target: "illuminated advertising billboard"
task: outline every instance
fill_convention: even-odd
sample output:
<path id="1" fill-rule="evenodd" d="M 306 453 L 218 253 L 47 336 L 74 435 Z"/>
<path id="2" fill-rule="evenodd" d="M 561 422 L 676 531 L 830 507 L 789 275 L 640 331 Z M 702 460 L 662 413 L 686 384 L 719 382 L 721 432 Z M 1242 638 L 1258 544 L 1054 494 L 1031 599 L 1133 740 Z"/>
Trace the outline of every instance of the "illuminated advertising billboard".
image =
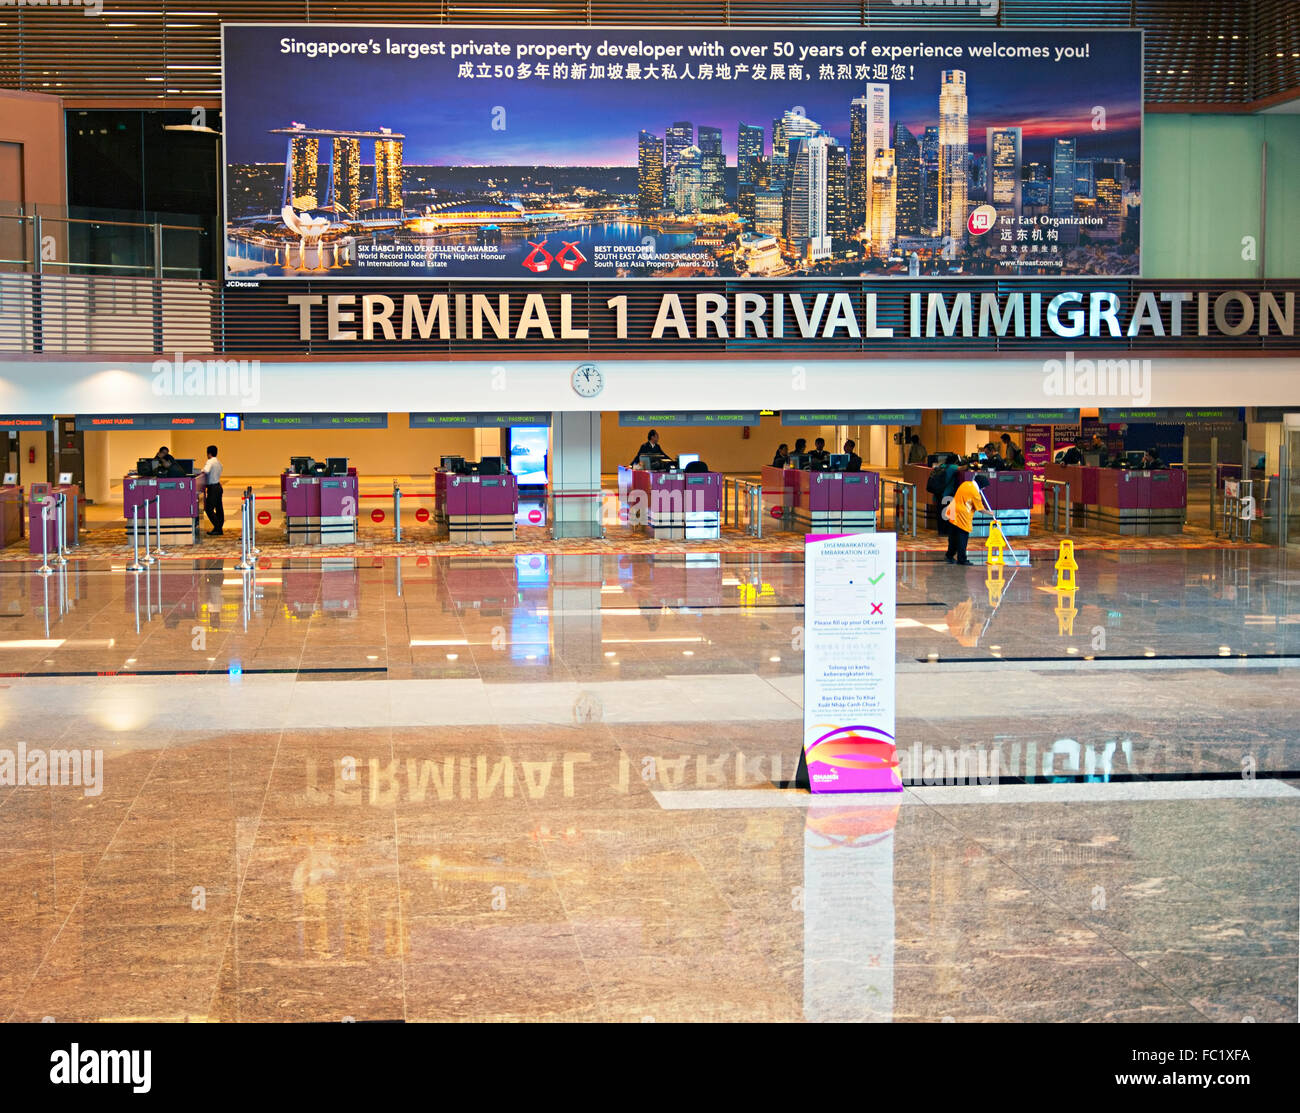
<path id="1" fill-rule="evenodd" d="M 1142 37 L 1137 30 L 646 29 L 230 24 L 222 27 L 227 280 L 252 282 L 273 278 L 567 279 L 1134 275 L 1139 273 L 1142 130 Z"/>

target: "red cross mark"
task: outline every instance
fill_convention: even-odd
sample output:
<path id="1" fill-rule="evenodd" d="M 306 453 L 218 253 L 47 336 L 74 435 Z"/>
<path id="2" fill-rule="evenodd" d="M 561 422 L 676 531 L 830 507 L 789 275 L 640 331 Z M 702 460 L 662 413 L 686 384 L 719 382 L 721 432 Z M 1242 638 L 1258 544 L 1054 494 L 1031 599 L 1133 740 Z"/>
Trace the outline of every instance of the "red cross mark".
<path id="1" fill-rule="evenodd" d="M 872 603 L 872 615 L 880 614 L 883 615 L 883 603 Z"/>

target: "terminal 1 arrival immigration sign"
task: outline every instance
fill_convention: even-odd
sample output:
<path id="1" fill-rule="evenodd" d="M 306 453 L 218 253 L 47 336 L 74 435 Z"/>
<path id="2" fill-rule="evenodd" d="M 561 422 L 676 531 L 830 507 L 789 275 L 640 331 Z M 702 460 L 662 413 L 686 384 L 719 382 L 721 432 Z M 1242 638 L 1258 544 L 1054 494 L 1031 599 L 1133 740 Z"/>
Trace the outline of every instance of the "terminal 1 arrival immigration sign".
<path id="1" fill-rule="evenodd" d="M 649 29 L 229 24 L 222 26 L 227 279 L 236 283 L 278 278 L 568 279 L 1138 275 L 1139 269 L 1142 127 L 1140 30 Z"/>

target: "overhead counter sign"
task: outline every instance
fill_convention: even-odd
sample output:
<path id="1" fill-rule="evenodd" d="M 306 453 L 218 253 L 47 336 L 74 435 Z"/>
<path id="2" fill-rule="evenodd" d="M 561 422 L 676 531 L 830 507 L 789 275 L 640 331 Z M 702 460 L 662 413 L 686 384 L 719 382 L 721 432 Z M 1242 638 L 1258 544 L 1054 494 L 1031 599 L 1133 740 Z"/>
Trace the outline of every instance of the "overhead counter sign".
<path id="1" fill-rule="evenodd" d="M 1142 38 L 1140 30 L 795 28 L 434 26 L 313 24 L 223 24 L 224 254 L 227 281 L 384 279 L 497 280 L 778 279 L 861 275 L 981 276 L 1137 275 L 1140 271 L 1142 142 Z"/>
<path id="2" fill-rule="evenodd" d="M 267 414 L 245 413 L 244 418 L 244 430 L 304 429 L 387 429 L 387 414 Z"/>
<path id="3" fill-rule="evenodd" d="M 215 430 L 222 427 L 221 414 L 118 414 L 114 415 L 75 415 L 75 427 L 77 431 L 194 429 L 199 430 Z"/>
<path id="4" fill-rule="evenodd" d="M 619 423 L 620 427 L 632 427 L 661 425 L 666 427 L 681 426 L 757 426 L 760 422 L 758 411 L 709 412 L 635 411 L 619 411 Z"/>
<path id="5" fill-rule="evenodd" d="M 519 412 L 513 413 L 412 413 L 407 417 L 410 428 L 501 428 L 519 426 L 549 426 L 551 422 L 551 412 Z"/>

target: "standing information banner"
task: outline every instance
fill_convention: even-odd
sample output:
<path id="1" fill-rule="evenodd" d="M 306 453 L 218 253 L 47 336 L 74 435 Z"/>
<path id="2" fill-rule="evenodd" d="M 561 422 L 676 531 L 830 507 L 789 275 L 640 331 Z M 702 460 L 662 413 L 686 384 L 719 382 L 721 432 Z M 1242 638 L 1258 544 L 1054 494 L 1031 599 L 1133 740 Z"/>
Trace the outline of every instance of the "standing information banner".
<path id="1" fill-rule="evenodd" d="M 812 793 L 902 791 L 895 744 L 896 533 L 850 535 L 807 535 L 805 553 L 804 700 L 804 750 Z"/>

